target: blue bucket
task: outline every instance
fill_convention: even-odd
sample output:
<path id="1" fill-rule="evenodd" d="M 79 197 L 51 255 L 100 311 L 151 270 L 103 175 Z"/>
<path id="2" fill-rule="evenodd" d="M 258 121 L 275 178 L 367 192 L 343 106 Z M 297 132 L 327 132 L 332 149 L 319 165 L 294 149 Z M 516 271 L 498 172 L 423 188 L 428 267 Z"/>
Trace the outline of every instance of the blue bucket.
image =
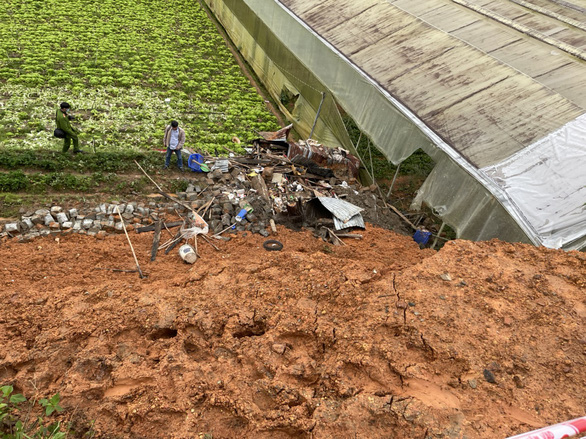
<path id="1" fill-rule="evenodd" d="M 189 156 L 188 163 L 188 167 L 194 172 L 203 172 L 201 169 L 200 165 L 197 163 L 204 163 L 204 158 L 202 154 L 196 153 L 197 154 L 192 154 Z"/>
<path id="2" fill-rule="evenodd" d="M 414 241 L 421 245 L 426 245 L 432 235 L 432 233 L 428 231 L 418 230 L 414 233 L 413 237 Z"/>

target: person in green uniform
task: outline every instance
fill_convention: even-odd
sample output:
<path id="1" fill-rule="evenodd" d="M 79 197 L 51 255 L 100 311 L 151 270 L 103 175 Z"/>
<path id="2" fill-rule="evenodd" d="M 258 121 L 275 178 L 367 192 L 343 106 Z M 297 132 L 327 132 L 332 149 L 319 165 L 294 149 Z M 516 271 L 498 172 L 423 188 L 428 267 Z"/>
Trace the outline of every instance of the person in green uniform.
<path id="1" fill-rule="evenodd" d="M 57 127 L 64 131 L 66 136 L 64 139 L 63 150 L 64 153 L 68 151 L 70 147 L 72 140 L 73 142 L 73 153 L 75 154 L 83 152 L 79 147 L 78 131 L 71 126 L 69 113 L 70 111 L 70 104 L 66 102 L 62 102 L 59 108 L 56 113 L 56 123 Z"/>

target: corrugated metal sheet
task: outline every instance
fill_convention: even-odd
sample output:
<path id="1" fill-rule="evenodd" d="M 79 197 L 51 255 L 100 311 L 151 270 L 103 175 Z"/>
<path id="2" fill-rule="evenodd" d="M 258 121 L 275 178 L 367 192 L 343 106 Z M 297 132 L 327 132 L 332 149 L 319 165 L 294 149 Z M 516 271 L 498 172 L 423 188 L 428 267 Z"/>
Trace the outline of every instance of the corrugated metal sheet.
<path id="1" fill-rule="evenodd" d="M 430 0 L 421 2 L 376 0 L 282 0 L 283 4 L 415 114 L 475 167 L 484 167 L 502 160 L 578 117 L 586 107 L 586 90 L 578 90 L 586 77 L 586 65 L 575 61 L 571 56 L 455 3 L 451 0 Z M 553 29 L 552 18 L 539 16 L 509 1 L 479 2 L 482 7 L 511 19 L 525 17 L 525 25 L 534 25 L 540 32 Z M 560 92 L 553 89 L 554 80 L 547 73 L 570 66 L 584 73 L 581 80 L 571 68 L 568 72 L 567 81 L 559 84 Z M 464 30 L 469 26 L 474 37 L 490 47 L 491 55 L 464 40 Z M 496 43 L 481 35 L 494 35 L 499 29 L 507 31 Z M 439 30 L 442 25 L 450 32 L 459 32 L 458 38 Z M 539 83 L 538 77 L 550 80 L 549 84 Z M 566 24 L 555 21 L 558 27 L 567 28 Z M 578 36 L 582 30 L 571 30 Z M 561 90 L 572 96 L 561 96 Z"/>
<path id="2" fill-rule="evenodd" d="M 326 209 L 332 213 L 334 221 L 335 229 L 338 230 L 354 227 L 365 228 L 364 221 L 360 213 L 363 209 L 346 201 L 335 198 L 327 197 L 321 197 L 317 198 Z"/>

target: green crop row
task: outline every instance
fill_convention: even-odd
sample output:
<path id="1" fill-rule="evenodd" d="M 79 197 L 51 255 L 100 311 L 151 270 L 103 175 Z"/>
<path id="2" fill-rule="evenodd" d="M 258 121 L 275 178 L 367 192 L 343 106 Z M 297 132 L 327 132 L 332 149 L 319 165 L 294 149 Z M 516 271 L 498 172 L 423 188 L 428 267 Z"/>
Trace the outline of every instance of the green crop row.
<path id="1" fill-rule="evenodd" d="M 67 170 L 81 172 L 118 172 L 133 171 L 140 172 L 134 160 L 138 161 L 144 168 L 148 169 L 160 167 L 163 162 L 163 155 L 158 152 L 142 152 L 124 151 L 98 152 L 94 154 L 74 155 L 64 154 L 58 151 L 37 151 L 22 149 L 0 149 L 0 168 L 8 170 L 26 169 L 56 172 Z"/>
<path id="2" fill-rule="evenodd" d="M 26 174 L 21 170 L 4 173 L 0 173 L 0 193 L 5 192 L 19 192 L 42 193 L 49 189 L 64 191 L 74 191 L 87 192 L 97 187 L 104 182 L 117 177 L 113 174 L 94 173 L 89 175 L 75 175 L 70 173 L 58 172 L 54 172 L 43 174 L 38 173 L 34 174 Z"/>
<path id="3" fill-rule="evenodd" d="M 243 74 L 226 45 L 197 1 L 186 0 L 105 0 L 98 2 L 86 0 L 54 0 L 36 1 L 4 0 L 0 12 L 0 146 L 34 149 L 55 149 L 57 140 L 52 137 L 55 111 L 60 101 L 69 101 L 76 119 L 73 123 L 81 132 L 82 145 L 89 150 L 131 150 L 162 149 L 163 128 L 172 119 L 176 119 L 186 131 L 186 147 L 209 151 L 230 145 L 234 135 L 245 142 L 257 136 L 256 131 L 277 129 L 276 118 L 269 113 L 263 100 Z"/>

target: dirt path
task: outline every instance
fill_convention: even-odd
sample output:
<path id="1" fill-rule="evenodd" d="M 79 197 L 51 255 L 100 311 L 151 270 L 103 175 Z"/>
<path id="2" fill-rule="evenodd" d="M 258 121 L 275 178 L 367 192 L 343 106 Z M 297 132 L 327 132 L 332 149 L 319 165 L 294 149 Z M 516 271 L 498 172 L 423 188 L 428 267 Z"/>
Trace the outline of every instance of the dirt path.
<path id="1" fill-rule="evenodd" d="M 0 243 L 0 298 L 3 308 L 0 318 L 0 384 L 12 383 L 26 395 L 61 393 L 66 411 L 80 427 L 94 419 L 98 438 L 199 438 L 206 432 L 214 438 L 500 438 L 583 415 L 586 404 L 586 337 L 583 330 L 586 319 L 586 265 L 584 253 L 555 251 L 493 241 L 480 243 L 453 240 L 440 251 L 420 250 L 411 238 L 369 226 L 362 241 L 346 240 L 347 246 L 332 247 L 308 234 L 279 229 L 278 239 L 285 245 L 282 252 L 266 252 L 259 235 L 236 236 L 229 242 L 216 241 L 220 252 L 199 239 L 200 259 L 192 266 L 183 263 L 175 251 L 150 263 L 151 234 L 131 235 L 147 279 L 140 280 L 137 274 L 113 272 L 96 268 L 132 269 L 134 264 L 124 236 L 109 236 L 103 241 L 76 235 L 39 239 L 26 244 Z"/>

